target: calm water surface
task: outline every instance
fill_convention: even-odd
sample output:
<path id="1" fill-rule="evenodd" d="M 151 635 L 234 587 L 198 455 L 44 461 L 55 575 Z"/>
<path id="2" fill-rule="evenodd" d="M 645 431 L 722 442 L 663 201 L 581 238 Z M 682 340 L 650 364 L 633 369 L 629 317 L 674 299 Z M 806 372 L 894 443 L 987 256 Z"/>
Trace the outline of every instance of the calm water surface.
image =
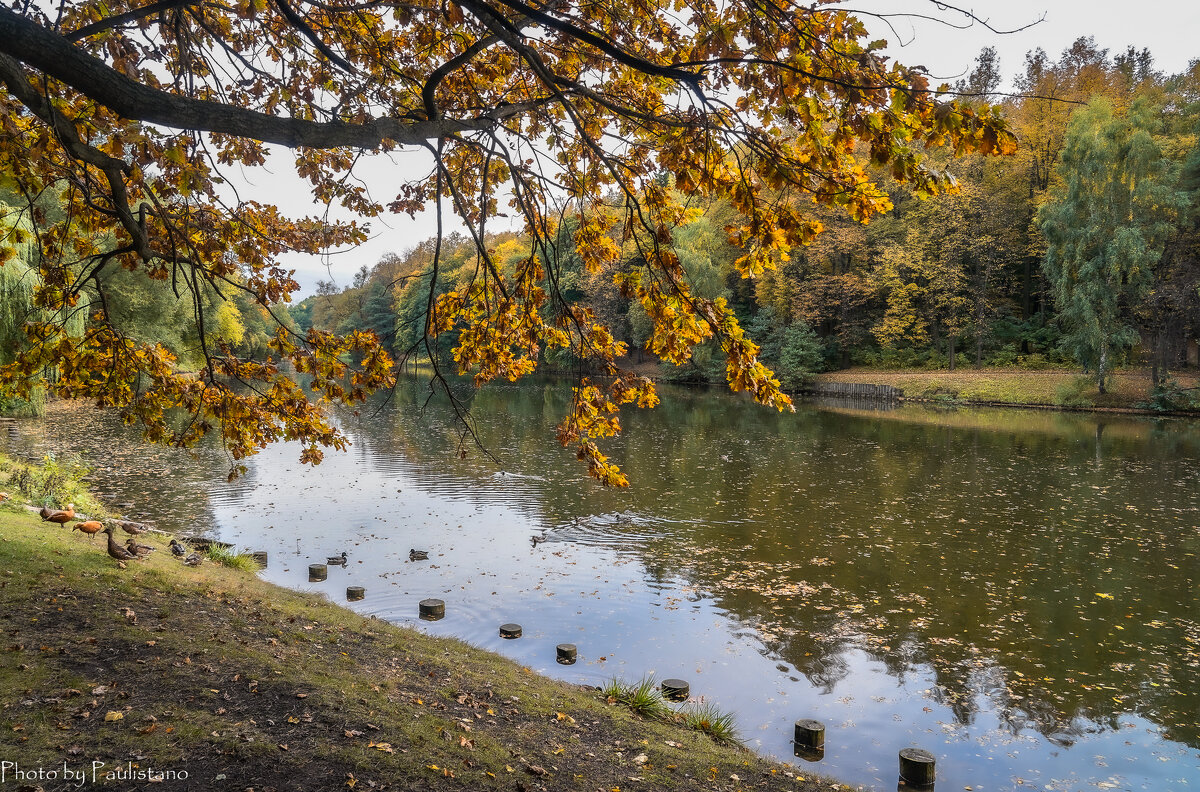
<path id="1" fill-rule="evenodd" d="M 719 392 L 669 390 L 660 409 L 625 416 L 626 434 L 609 448 L 635 484 L 629 491 L 606 490 L 582 479 L 582 467 L 551 439 L 570 392 L 557 383 L 486 389 L 472 403 L 480 438 L 498 462 L 476 451 L 458 461 L 456 435 L 438 403 L 424 409 L 424 383 L 409 379 L 385 403 L 341 419 L 354 447 L 313 469 L 297 464 L 298 447 L 279 445 L 254 458 L 244 479 L 226 484 L 227 461 L 214 448 L 192 455 L 142 447 L 128 430 L 88 409 L 58 407 L 48 420 L 23 423 L 8 448 L 28 454 L 75 450 L 97 466 L 95 487 L 126 510 L 177 530 L 206 530 L 238 545 L 271 553 L 266 579 L 342 599 L 346 584 L 365 585 L 368 597 L 354 609 L 496 650 L 546 674 L 583 684 L 653 674 L 688 678 L 694 695 L 736 712 L 742 733 L 756 749 L 875 790 L 896 788 L 896 750 L 915 744 L 938 754 L 939 790 L 1192 790 L 1200 784 L 1200 427 L 1195 423 L 1011 411 L 935 411 L 912 407 L 886 412 L 807 406 L 782 416 Z M 827 723 L 827 753 L 815 767 L 792 757 L 792 722 L 812 716 Z M 345 550 L 351 562 L 323 583 L 307 583 L 306 565 Z M 448 617 L 434 624 L 415 620 L 418 599 L 444 598 Z M 554 645 L 576 642 L 581 660 L 572 667 L 554 663 Z M 525 626 L 522 640 L 501 640 L 496 625 L 512 620 Z M 409 562 L 409 548 L 427 549 L 430 561 Z"/>

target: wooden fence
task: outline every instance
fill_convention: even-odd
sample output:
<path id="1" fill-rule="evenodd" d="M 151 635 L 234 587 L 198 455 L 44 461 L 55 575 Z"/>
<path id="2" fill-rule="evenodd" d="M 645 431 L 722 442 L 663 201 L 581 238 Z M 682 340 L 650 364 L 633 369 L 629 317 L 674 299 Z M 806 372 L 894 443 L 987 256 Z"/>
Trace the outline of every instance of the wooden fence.
<path id="1" fill-rule="evenodd" d="M 902 391 L 894 386 L 862 383 L 808 383 L 800 389 L 802 393 L 818 396 L 858 400 L 868 400 L 886 402 L 895 402 L 902 399 Z"/>

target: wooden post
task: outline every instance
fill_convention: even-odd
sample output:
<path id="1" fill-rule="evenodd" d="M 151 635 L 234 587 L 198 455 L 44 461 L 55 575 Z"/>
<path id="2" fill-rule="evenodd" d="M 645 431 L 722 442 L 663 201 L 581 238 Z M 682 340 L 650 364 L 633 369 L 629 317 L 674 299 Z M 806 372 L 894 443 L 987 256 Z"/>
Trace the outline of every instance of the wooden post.
<path id="1" fill-rule="evenodd" d="M 684 680 L 678 679 L 664 679 L 661 684 L 661 688 L 662 694 L 666 699 L 674 701 L 684 701 L 689 697 L 690 689 L 689 683 Z"/>
<path id="2" fill-rule="evenodd" d="M 327 566 L 324 564 L 309 564 L 309 581 L 312 582 L 323 581 L 327 579 Z"/>
<path id="3" fill-rule="evenodd" d="M 256 551 L 249 554 L 261 568 L 266 568 L 268 565 L 268 553 L 265 551 Z"/>
<path id="4" fill-rule="evenodd" d="M 812 719 L 802 719 L 795 722 L 794 727 L 794 741 L 797 746 L 810 749 L 823 748 L 825 741 L 825 725 L 819 721 Z"/>
<path id="5" fill-rule="evenodd" d="M 500 637 L 507 639 L 514 639 L 522 637 L 522 629 L 521 625 L 514 623 L 501 624 L 499 630 Z"/>
<path id="6" fill-rule="evenodd" d="M 445 602 L 439 599 L 426 599 L 419 602 L 419 614 L 421 619 L 429 621 L 435 621 L 444 618 L 445 614 Z"/>
<path id="7" fill-rule="evenodd" d="M 566 643 L 557 645 L 556 649 L 557 657 L 557 661 L 562 664 L 573 664 L 577 658 L 577 647 L 573 644 Z"/>
<path id="8" fill-rule="evenodd" d="M 365 596 L 365 588 L 361 586 L 349 586 L 346 590 L 346 596 L 349 601 L 353 601 L 362 600 Z"/>
<path id="9" fill-rule="evenodd" d="M 932 789 L 935 779 L 935 757 L 927 751 L 917 748 L 906 748 L 899 752 L 900 779 L 907 785 L 921 789 Z"/>

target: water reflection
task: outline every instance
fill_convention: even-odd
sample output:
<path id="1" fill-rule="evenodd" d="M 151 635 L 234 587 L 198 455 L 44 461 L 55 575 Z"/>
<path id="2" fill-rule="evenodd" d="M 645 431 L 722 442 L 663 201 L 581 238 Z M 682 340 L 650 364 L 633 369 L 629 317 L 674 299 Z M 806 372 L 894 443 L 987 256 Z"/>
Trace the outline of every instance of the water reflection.
<path id="1" fill-rule="evenodd" d="M 583 483 L 572 453 L 552 446 L 550 428 L 566 409 L 570 391 L 555 383 L 486 389 L 472 400 L 480 440 L 500 458 L 500 467 L 480 454 L 457 460 L 458 438 L 437 402 L 427 406 L 420 382 L 407 380 L 384 406 L 342 417 L 354 447 L 313 470 L 299 468 L 296 448 L 274 447 L 252 462 L 247 478 L 227 486 L 220 454 L 145 458 L 148 469 L 106 481 L 118 498 L 144 487 L 154 495 L 138 507 L 171 525 L 212 525 L 226 540 L 271 552 L 270 579 L 306 589 L 306 564 L 346 550 L 352 563 L 311 588 L 336 592 L 353 583 L 368 590 L 357 609 L 470 639 L 553 675 L 579 681 L 656 673 L 690 679 L 693 691 L 737 712 L 745 736 L 766 752 L 790 758 L 792 721 L 813 716 L 828 723 L 827 752 L 819 766 L 852 782 L 894 787 L 896 749 L 915 743 L 939 754 L 940 783 L 946 787 L 1186 789 L 1200 782 L 1200 634 L 1196 583 L 1200 567 L 1200 429 L 1193 423 L 997 410 L 875 410 L 825 406 L 782 416 L 716 392 L 670 391 L 659 409 L 625 417 L 626 434 L 609 448 L 636 486 L 620 492 Z M 29 452 L 46 443 L 62 448 L 82 436 L 131 442 L 87 413 L 62 417 L 22 436 Z M 432 597 L 446 601 L 445 619 L 418 622 L 417 601 Z M 578 664 L 558 665 L 554 647 L 565 640 L 578 645 Z M 525 626 L 521 640 L 500 640 L 496 626 L 513 620 Z M 409 547 L 429 547 L 429 561 L 410 561 Z"/>

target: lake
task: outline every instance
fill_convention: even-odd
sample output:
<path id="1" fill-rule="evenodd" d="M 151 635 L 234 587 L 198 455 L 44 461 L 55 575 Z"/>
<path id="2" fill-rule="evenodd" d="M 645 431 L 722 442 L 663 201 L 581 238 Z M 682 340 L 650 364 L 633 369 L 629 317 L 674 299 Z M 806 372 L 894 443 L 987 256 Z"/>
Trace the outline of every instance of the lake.
<path id="1" fill-rule="evenodd" d="M 141 445 L 137 434 L 87 407 L 58 404 L 45 420 L 21 422 L 7 450 L 27 455 L 79 453 L 94 466 L 93 487 L 129 514 L 172 530 L 206 532 L 244 548 L 269 552 L 266 579 L 343 600 L 347 584 L 367 588 L 353 609 L 495 650 L 539 672 L 581 684 L 654 675 L 688 679 L 694 696 L 736 713 L 740 733 L 754 749 L 871 789 L 895 789 L 897 750 L 918 745 L 937 755 L 939 790 L 1191 790 L 1200 780 L 1200 423 L 1018 410 L 863 409 L 802 404 L 795 414 L 777 414 L 721 391 L 664 387 L 659 409 L 624 414 L 625 434 L 604 448 L 631 478 L 628 491 L 600 488 L 552 434 L 571 397 L 568 385 L 551 381 L 484 389 L 470 403 L 481 450 L 467 437 L 465 460 L 446 405 L 436 399 L 426 407 L 426 383 L 409 377 L 387 398 L 338 419 L 354 445 L 313 469 L 299 465 L 297 445 L 276 445 L 251 460 L 245 477 L 227 484 L 228 461 L 212 446 L 193 454 Z M 792 723 L 814 717 L 826 723 L 826 754 L 815 764 L 792 756 Z M 350 563 L 309 584 L 306 565 L 346 551 Z M 446 619 L 429 623 L 416 619 L 419 599 L 445 599 Z M 577 643 L 580 660 L 570 667 L 555 663 L 555 644 Z M 523 638 L 500 639 L 498 624 L 520 622 Z M 429 551 L 428 561 L 409 561 L 410 547 Z"/>

